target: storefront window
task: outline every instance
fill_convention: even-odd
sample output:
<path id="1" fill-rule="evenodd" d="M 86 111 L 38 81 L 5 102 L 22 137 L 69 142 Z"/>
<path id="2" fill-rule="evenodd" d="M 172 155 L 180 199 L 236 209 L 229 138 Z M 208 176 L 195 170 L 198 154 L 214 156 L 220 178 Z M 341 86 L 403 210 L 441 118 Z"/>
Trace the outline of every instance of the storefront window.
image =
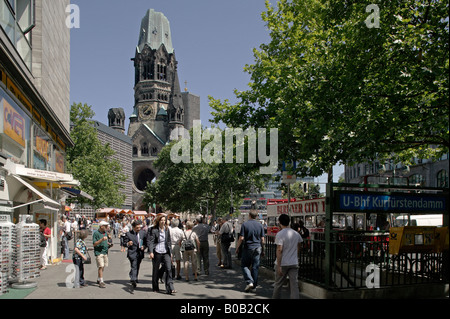
<path id="1" fill-rule="evenodd" d="M 53 159 L 52 166 L 53 164 L 52 170 L 57 171 L 55 172 L 65 173 L 65 153 L 58 147 L 54 144 L 53 147 Z"/>
<path id="2" fill-rule="evenodd" d="M 0 150 L 7 155 L 10 156 L 13 161 L 28 166 L 29 162 L 30 132 L 30 125 L 31 121 L 29 116 L 21 109 L 13 99 L 9 97 L 7 93 L 0 87 L 0 109 L 1 113 L 0 120 Z"/>
<path id="3" fill-rule="evenodd" d="M 52 143 L 48 135 L 35 124 L 33 124 L 33 168 L 44 170 L 51 170 L 51 149 Z"/>

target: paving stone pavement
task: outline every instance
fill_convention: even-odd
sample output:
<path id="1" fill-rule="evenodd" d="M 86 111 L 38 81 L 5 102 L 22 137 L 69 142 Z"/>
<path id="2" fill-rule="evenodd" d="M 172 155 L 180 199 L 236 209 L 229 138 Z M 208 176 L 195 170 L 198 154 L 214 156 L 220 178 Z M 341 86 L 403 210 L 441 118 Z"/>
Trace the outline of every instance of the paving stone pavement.
<path id="1" fill-rule="evenodd" d="M 113 239 L 114 244 L 109 253 L 109 265 L 104 272 L 104 280 L 107 288 L 100 288 L 96 282 L 97 278 L 97 270 L 95 262 L 85 266 L 85 280 L 89 286 L 81 288 L 68 288 L 66 281 L 70 281 L 74 276 L 72 262 L 62 262 L 56 265 L 49 265 L 46 270 L 41 271 L 41 275 L 36 281 L 38 287 L 24 298 L 27 299 L 236 299 L 245 300 L 270 299 L 273 291 L 273 277 L 260 274 L 259 284 L 256 290 L 248 293 L 244 292 L 245 284 L 240 266 L 234 263 L 233 269 L 222 269 L 217 266 L 218 261 L 212 235 L 209 235 L 210 247 L 210 275 L 199 274 L 198 281 L 194 281 L 192 275 L 189 282 L 174 279 L 174 285 L 177 293 L 172 295 L 165 294 L 164 284 L 160 283 L 160 293 L 151 291 L 152 269 L 152 261 L 146 256 L 141 265 L 139 282 L 136 288 L 132 290 L 129 280 L 130 265 L 125 252 L 121 252 L 118 238 Z M 92 246 L 90 235 L 86 240 L 88 247 Z M 288 293 L 286 288 L 281 298 L 288 298 Z M 181 268 L 181 274 L 183 279 L 183 262 Z M 234 244 L 231 252 L 234 259 Z M 304 294 L 301 298 L 309 299 Z M 73 241 L 70 246 L 73 247 Z"/>

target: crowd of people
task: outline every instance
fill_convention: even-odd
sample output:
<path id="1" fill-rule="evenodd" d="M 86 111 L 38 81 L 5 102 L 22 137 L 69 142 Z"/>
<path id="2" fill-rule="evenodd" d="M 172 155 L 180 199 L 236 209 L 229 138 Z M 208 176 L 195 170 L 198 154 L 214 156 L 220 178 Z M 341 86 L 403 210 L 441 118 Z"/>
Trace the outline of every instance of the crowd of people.
<path id="1" fill-rule="evenodd" d="M 121 220 L 114 219 L 94 221 L 83 218 L 71 223 L 65 215 L 61 219 L 61 242 L 63 258 L 68 260 L 69 240 L 77 233 L 72 256 L 73 262 L 77 270 L 77 279 L 74 287 L 83 287 L 87 285 L 84 278 L 84 264 L 91 262 L 86 240 L 91 224 L 95 221 L 99 229 L 94 230 L 92 236 L 93 253 L 98 272 L 97 284 L 102 288 L 107 288 L 103 278 L 105 269 L 108 265 L 108 253 L 113 244 L 113 237 L 120 239 L 120 251 L 125 252 L 130 264 L 130 286 L 135 289 L 139 282 L 139 271 L 142 260 L 148 256 L 152 261 L 152 291 L 159 292 L 159 281 L 164 282 L 166 294 L 177 294 L 173 280 L 191 280 L 189 274 L 193 274 L 193 281 L 202 273 L 208 277 L 210 269 L 208 235 L 212 233 L 219 262 L 217 266 L 224 269 L 232 268 L 231 244 L 236 241 L 236 253 L 241 262 L 242 275 L 246 285 L 245 292 L 253 291 L 258 285 L 258 276 L 261 257 L 264 256 L 265 231 L 263 225 L 258 221 L 256 212 L 250 212 L 247 221 L 243 223 L 237 233 L 232 222 L 227 218 L 219 218 L 209 226 L 201 215 L 192 221 L 186 220 L 182 222 L 177 215 L 158 214 L 153 220 L 147 219 L 143 220 L 126 217 Z M 302 225 L 293 225 L 289 228 L 289 216 L 281 215 L 279 219 L 281 230 L 275 238 L 276 250 L 275 282 L 273 294 L 273 298 L 279 298 L 282 285 L 289 278 L 291 298 L 299 298 L 297 278 L 298 268 L 298 254 L 307 229 Z M 180 272 L 183 264 L 184 271 Z"/>

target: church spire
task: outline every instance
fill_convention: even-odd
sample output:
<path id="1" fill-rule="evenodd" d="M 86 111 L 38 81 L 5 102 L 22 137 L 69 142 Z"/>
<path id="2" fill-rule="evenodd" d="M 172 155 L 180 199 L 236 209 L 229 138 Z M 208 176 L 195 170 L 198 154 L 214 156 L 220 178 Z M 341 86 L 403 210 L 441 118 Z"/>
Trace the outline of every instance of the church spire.
<path id="1" fill-rule="evenodd" d="M 158 49 L 163 44 L 169 54 L 173 53 L 172 39 L 171 38 L 170 24 L 168 20 L 163 13 L 154 11 L 154 9 L 149 9 L 146 14 L 144 18 L 142 19 L 140 32 L 138 46 L 138 52 L 141 52 L 146 43 L 151 49 Z"/>

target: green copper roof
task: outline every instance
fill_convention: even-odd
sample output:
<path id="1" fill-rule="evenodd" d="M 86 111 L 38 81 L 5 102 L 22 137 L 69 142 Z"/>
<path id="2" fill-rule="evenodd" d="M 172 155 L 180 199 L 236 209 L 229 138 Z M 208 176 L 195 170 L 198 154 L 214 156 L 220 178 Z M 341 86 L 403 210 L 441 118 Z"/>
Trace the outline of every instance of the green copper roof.
<path id="1" fill-rule="evenodd" d="M 172 44 L 170 28 L 170 24 L 168 20 L 163 13 L 159 12 L 155 12 L 153 8 L 147 11 L 147 12 L 141 23 L 141 27 L 138 45 L 138 52 L 142 52 L 145 44 L 149 45 L 150 48 L 154 49 L 158 49 L 163 43 L 168 53 L 173 53 L 173 48 Z"/>

